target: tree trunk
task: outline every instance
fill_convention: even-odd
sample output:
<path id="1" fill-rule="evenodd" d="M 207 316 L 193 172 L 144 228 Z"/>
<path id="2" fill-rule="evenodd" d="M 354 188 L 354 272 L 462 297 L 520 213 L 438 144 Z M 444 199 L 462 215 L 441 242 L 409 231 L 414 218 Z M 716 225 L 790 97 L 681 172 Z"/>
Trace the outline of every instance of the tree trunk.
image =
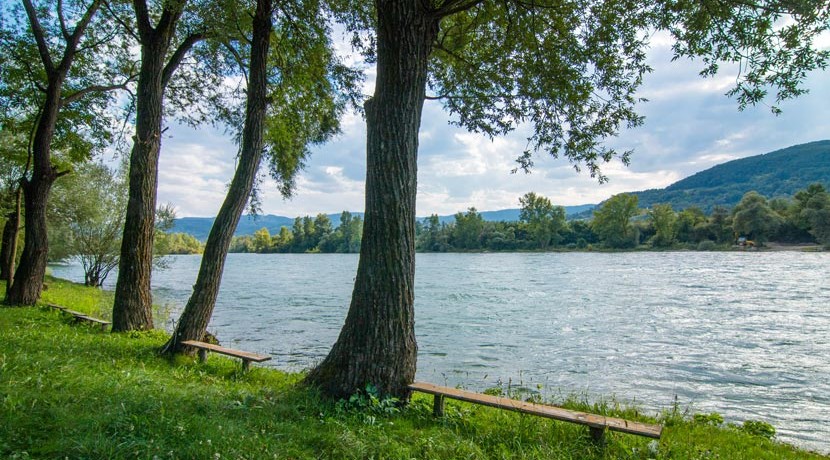
<path id="1" fill-rule="evenodd" d="M 48 252 L 47 219 L 46 214 L 47 202 L 51 187 L 58 175 L 51 163 L 51 144 L 61 104 L 61 89 L 69 64 L 65 63 L 66 69 L 61 68 L 50 76 L 45 99 L 32 142 L 32 153 L 33 167 L 31 180 L 24 178 L 21 182 L 26 212 L 24 218 L 25 232 L 24 245 L 19 264 L 15 272 L 13 283 L 7 291 L 5 302 L 10 305 L 34 305 L 40 297 L 46 267 Z"/>
<path id="2" fill-rule="evenodd" d="M 263 128 L 267 105 L 267 64 L 272 26 L 272 0 L 258 0 L 256 13 L 253 19 L 253 38 L 251 49 L 246 115 L 239 162 L 225 200 L 214 222 L 205 247 L 198 276 L 190 298 L 171 338 L 164 348 L 164 352 L 173 353 L 184 351 L 181 342 L 187 340 L 203 340 L 216 302 L 228 249 L 239 220 L 251 193 L 261 159 L 263 147 Z"/>
<path id="3" fill-rule="evenodd" d="M 56 176 L 54 172 L 43 175 L 39 179 L 24 182 L 24 197 L 26 213 L 24 218 L 25 228 L 24 248 L 10 289 L 7 294 L 7 303 L 11 305 L 34 305 L 40 297 L 47 262 L 48 250 L 48 243 L 46 215 L 48 197 Z"/>
<path id="4" fill-rule="evenodd" d="M 428 60 L 438 29 L 438 19 L 423 10 L 424 3 L 417 0 L 395 1 L 377 0 L 378 19 L 377 42 L 377 78 L 374 96 L 365 103 L 367 123 L 367 173 L 364 230 L 357 275 L 349 312 L 338 339 L 325 360 L 308 374 L 306 381 L 321 388 L 324 393 L 334 397 L 347 397 L 372 383 L 383 394 L 407 400 L 410 392 L 406 386 L 415 379 L 417 347 L 414 331 L 415 204 L 416 198 L 418 133 L 425 94 Z"/>
<path id="5" fill-rule="evenodd" d="M 163 115 L 163 99 L 164 95 L 163 72 L 171 34 L 151 33 L 142 44 L 142 58 L 137 90 L 136 123 L 136 132 L 130 158 L 129 175 L 129 192 L 112 317 L 112 333 L 134 330 L 148 330 L 153 328 L 152 311 L 151 276 L 157 190 L 158 161 L 160 149 Z"/>
<path id="6" fill-rule="evenodd" d="M 18 217 L 16 212 L 10 212 L 7 217 L 7 221 L 5 222 L 2 237 L 2 243 L 0 243 L 0 280 L 9 282 L 12 278 L 16 256 L 16 250 L 13 248 L 18 226 Z M 6 287 L 10 287 L 10 282 Z"/>

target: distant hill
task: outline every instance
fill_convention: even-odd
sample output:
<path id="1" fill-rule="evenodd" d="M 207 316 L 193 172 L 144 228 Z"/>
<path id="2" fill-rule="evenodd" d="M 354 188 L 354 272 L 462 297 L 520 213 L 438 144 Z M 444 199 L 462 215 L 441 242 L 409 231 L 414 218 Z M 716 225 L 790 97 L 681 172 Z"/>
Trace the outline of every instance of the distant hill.
<path id="1" fill-rule="evenodd" d="M 693 206 L 697 206 L 708 212 L 716 205 L 731 207 L 737 204 L 745 193 L 753 190 L 768 198 L 789 197 L 813 183 L 819 182 L 830 189 L 830 139 L 794 146 L 764 154 L 735 160 L 712 167 L 681 180 L 665 188 L 634 192 L 639 198 L 639 207 L 645 208 L 661 203 L 670 203 L 677 210 Z"/>
<path id="2" fill-rule="evenodd" d="M 262 228 L 267 228 L 272 235 L 278 233 L 283 226 L 291 228 L 295 218 L 273 215 L 243 215 L 234 236 L 249 235 Z M 206 240 L 214 220 L 214 217 L 183 217 L 175 220 L 172 232 L 188 233 L 201 241 Z M 520 208 L 494 211 L 485 211 L 479 212 L 485 221 L 519 221 Z M 590 204 L 573 206 L 565 206 L 566 216 L 570 217 L 578 213 L 591 209 L 596 205 Z M 335 228 L 340 225 L 340 213 L 327 215 Z M 454 215 L 439 216 L 439 220 L 443 223 L 455 222 Z M 363 213 L 353 213 L 353 215 L 363 217 Z"/>

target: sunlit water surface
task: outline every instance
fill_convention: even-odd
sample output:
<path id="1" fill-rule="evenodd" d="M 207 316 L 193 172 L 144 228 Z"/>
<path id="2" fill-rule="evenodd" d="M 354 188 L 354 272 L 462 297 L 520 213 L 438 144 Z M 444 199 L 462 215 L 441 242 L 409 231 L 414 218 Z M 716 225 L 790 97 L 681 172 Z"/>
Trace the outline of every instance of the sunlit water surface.
<path id="1" fill-rule="evenodd" d="M 728 421 L 763 420 L 774 424 L 781 440 L 826 453 L 830 449 L 830 253 L 777 252 L 773 253 L 670 252 L 666 253 L 418 254 L 416 281 L 416 331 L 419 344 L 418 380 L 481 390 L 502 383 L 541 392 L 548 397 L 582 393 L 590 398 L 613 396 L 622 401 L 632 401 L 652 412 L 670 408 L 676 399 L 683 408 L 721 413 Z M 357 264 L 357 255 L 231 254 L 228 261 L 210 329 L 227 345 L 274 356 L 269 365 L 288 370 L 302 370 L 322 359 L 336 338 L 347 312 Z M 192 290 L 201 256 L 173 256 L 168 270 L 153 273 L 154 301 L 170 306 L 175 320 Z M 53 275 L 79 281 L 84 278 L 78 266 L 53 266 Z M 114 285 L 114 273 L 107 284 Z"/>

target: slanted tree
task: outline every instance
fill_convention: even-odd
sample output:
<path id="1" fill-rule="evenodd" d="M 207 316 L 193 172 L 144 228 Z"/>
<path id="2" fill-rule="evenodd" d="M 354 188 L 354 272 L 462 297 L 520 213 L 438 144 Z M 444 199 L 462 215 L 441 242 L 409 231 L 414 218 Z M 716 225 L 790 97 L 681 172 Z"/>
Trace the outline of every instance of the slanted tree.
<path id="1" fill-rule="evenodd" d="M 272 0 L 257 0 L 254 14 L 250 16 L 252 35 L 250 46 L 232 53 L 238 56 L 249 55 L 249 62 L 245 69 L 248 79 L 245 115 L 238 165 L 226 197 L 208 236 L 198 276 L 191 296 L 165 349 L 168 353 L 183 351 L 182 341 L 203 339 L 216 302 L 225 260 L 235 229 L 252 192 L 263 152 L 267 153 L 271 175 L 277 180 L 284 195 L 290 195 L 296 174 L 309 152 L 309 146 L 325 141 L 339 130 L 338 119 L 347 102 L 338 89 L 352 87 L 354 75 L 338 63 L 331 49 L 320 1 L 316 0 L 281 2 L 278 9 Z M 262 241 L 256 249 L 271 247 L 271 236 L 266 228 L 255 238 Z M 317 217 L 317 231 L 332 227 L 325 214 Z M 241 13 L 232 23 L 243 24 L 247 14 Z M 277 26 L 272 25 L 276 16 Z"/>
<path id="2" fill-rule="evenodd" d="M 815 50 L 815 38 L 830 27 L 830 11 L 819 2 L 784 2 L 777 0 L 750 2 L 637 2 L 629 0 L 545 1 L 432 0 L 345 1 L 338 17 L 359 36 L 368 36 L 369 56 L 378 63 L 374 95 L 364 103 L 367 126 L 367 165 L 365 219 L 360 258 L 351 304 L 339 337 L 326 358 L 308 374 L 307 381 L 335 397 L 349 395 L 372 383 L 383 393 L 408 399 L 408 385 L 415 377 L 417 350 L 414 332 L 414 241 L 418 135 L 424 99 L 440 99 L 459 125 L 494 137 L 530 124 L 529 148 L 517 159 L 520 168 L 531 168 L 534 152 L 543 151 L 569 159 L 601 179 L 600 164 L 618 156 L 616 151 L 603 147 L 603 138 L 616 135 L 620 127 L 641 125 L 642 119 L 635 111 L 636 91 L 649 67 L 646 61 L 647 42 L 655 29 L 666 30 L 676 39 L 676 56 L 704 57 L 704 75 L 715 74 L 721 61 L 739 62 L 741 71 L 733 93 L 742 107 L 762 100 L 771 87 L 779 100 L 801 94 L 805 71 L 826 66 L 828 52 Z M 626 163 L 630 152 L 621 152 L 619 156 Z M 790 20 L 783 24 L 776 22 L 784 15 Z"/>
<path id="3" fill-rule="evenodd" d="M 117 30 L 111 27 L 107 18 L 99 12 L 102 0 L 80 1 L 37 2 L 22 0 L 23 12 L 13 7 L 2 7 L 11 20 L 2 24 L 0 48 L 7 64 L 2 67 L 3 76 L 0 91 L 3 102 L 13 106 L 11 117 L 29 121 L 34 127 L 30 134 L 31 172 L 20 179 L 25 211 L 25 234 L 23 250 L 11 285 L 6 294 L 6 303 L 14 305 L 32 305 L 39 299 L 46 267 L 48 248 L 47 223 L 47 204 L 53 182 L 71 170 L 52 160 L 57 138 L 74 144 L 70 151 L 88 157 L 91 150 L 90 139 L 102 133 L 105 138 L 110 131 L 106 126 L 110 119 L 103 112 L 112 101 L 110 91 L 124 88 L 130 83 L 129 60 Z M 8 110 L 2 116 L 10 119 Z"/>

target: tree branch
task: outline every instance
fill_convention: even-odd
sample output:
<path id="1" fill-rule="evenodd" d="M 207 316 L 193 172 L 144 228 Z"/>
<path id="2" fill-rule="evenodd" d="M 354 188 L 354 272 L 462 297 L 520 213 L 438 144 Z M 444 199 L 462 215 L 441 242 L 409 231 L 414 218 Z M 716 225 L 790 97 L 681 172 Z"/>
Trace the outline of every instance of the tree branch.
<path id="1" fill-rule="evenodd" d="M 46 70 L 47 74 L 51 74 L 54 70 L 54 65 L 50 55 L 49 49 L 46 42 L 44 31 L 37 17 L 36 12 L 32 4 L 31 0 L 23 0 L 24 7 L 26 11 L 37 46 L 40 57 Z"/>
<path id="2" fill-rule="evenodd" d="M 112 8 L 109 1 L 105 1 L 104 4 L 105 7 L 114 20 L 130 35 L 137 41 L 141 41 L 138 36 L 134 31 L 133 28 L 128 25 Z"/>
<path id="3" fill-rule="evenodd" d="M 246 64 L 236 48 L 233 47 L 230 42 L 226 41 L 222 41 L 222 44 L 228 51 L 233 57 L 242 72 L 245 79 L 247 86 L 248 80 L 248 76 Z"/>
<path id="4" fill-rule="evenodd" d="M 64 51 L 64 54 L 60 64 L 60 70 L 64 73 L 68 72 L 68 68 L 76 53 L 79 42 L 90 22 L 100 6 L 101 0 L 94 0 L 76 26 L 73 32 L 67 41 L 67 45 Z"/>
<path id="5" fill-rule="evenodd" d="M 206 34 L 199 32 L 190 35 L 186 37 L 173 54 L 164 69 L 162 76 L 162 86 L 166 87 L 172 76 L 186 55 L 195 44 L 206 38 Z"/>
<path id="6" fill-rule="evenodd" d="M 104 92 L 118 89 L 122 89 L 126 90 L 128 85 L 139 76 L 135 74 L 129 77 L 125 82 L 119 84 L 105 85 L 93 85 L 77 91 L 67 96 L 62 99 L 62 105 L 69 104 L 78 100 L 88 94 L 95 92 Z"/>
<path id="7" fill-rule="evenodd" d="M 146 0 L 133 0 L 133 6 L 135 11 L 137 26 L 141 40 L 148 39 L 153 32 L 154 31 L 150 21 Z"/>
<path id="8" fill-rule="evenodd" d="M 454 14 L 471 9 L 480 4 L 485 0 L 471 0 L 466 2 L 461 0 L 446 0 L 435 12 L 436 15 L 441 18 L 453 15 Z"/>
<path id="9" fill-rule="evenodd" d="M 63 0 L 58 0 L 57 5 L 57 13 L 61 30 L 62 35 L 68 43 L 71 38 L 66 25 L 63 13 Z"/>

